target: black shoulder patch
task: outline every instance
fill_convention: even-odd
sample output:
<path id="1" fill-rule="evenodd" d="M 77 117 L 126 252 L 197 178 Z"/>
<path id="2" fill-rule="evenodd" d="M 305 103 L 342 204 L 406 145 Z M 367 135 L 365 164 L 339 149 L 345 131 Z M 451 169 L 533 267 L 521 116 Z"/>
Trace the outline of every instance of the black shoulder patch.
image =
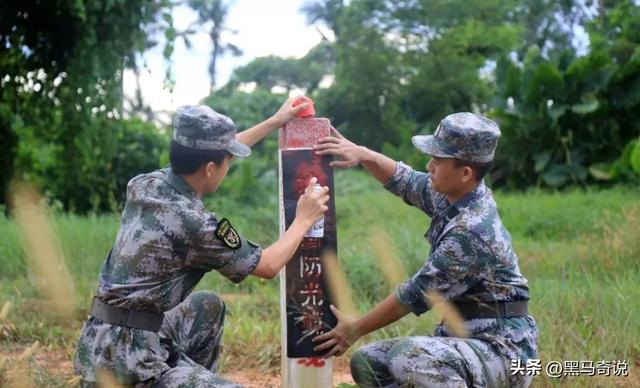
<path id="1" fill-rule="evenodd" d="M 220 239 L 226 246 L 233 249 L 237 249 L 241 247 L 241 240 L 239 235 L 232 226 L 229 220 L 225 218 L 219 221 L 215 233 L 216 237 Z"/>

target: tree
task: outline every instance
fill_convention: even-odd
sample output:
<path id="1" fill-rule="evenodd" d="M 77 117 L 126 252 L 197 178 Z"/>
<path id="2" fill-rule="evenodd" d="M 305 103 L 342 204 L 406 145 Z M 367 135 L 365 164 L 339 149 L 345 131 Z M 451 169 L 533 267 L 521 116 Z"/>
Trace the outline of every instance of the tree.
<path id="1" fill-rule="evenodd" d="M 236 56 L 242 55 L 242 51 L 235 44 L 228 42 L 223 42 L 222 38 L 222 34 L 226 32 L 234 32 L 225 25 L 228 12 L 228 4 L 225 4 L 223 0 L 189 0 L 189 4 L 198 14 L 198 19 L 201 24 L 206 25 L 210 25 L 208 33 L 212 43 L 211 59 L 209 67 L 210 83 L 210 89 L 213 90 L 215 86 L 216 69 L 218 58 L 228 52 Z"/>
<path id="2" fill-rule="evenodd" d="M 481 70 L 490 61 L 515 48 L 520 30 L 508 18 L 514 7 L 510 2 L 491 0 L 480 3 L 460 0 L 436 1 L 389 2 L 382 0 L 359 0 L 341 8 L 340 14 L 332 17 L 330 25 L 338 25 L 339 36 L 335 44 L 336 62 L 335 81 L 330 89 L 321 93 L 318 105 L 328 113 L 336 124 L 354 140 L 375 148 L 389 150 L 394 155 L 403 156 L 411 135 L 424 130 L 431 131 L 444 115 L 461 110 L 486 110 L 488 106 L 482 104 L 491 93 L 491 82 L 479 76 Z M 316 3 L 314 17 L 319 14 L 326 18 L 339 2 L 325 1 L 324 7 Z"/>
<path id="3" fill-rule="evenodd" d="M 600 18 L 592 20 L 587 26 L 591 43 L 588 54 L 580 58 L 568 50 L 554 58 L 547 58 L 536 45 L 529 48 L 523 62 L 505 57 L 500 60 L 497 67 L 498 94 L 494 104 L 494 115 L 500 120 L 503 133 L 502 152 L 497 153 L 500 167 L 496 178 L 503 183 L 508 179 L 510 184 L 520 186 L 535 184 L 559 187 L 569 184 L 585 184 L 596 179 L 631 178 L 630 167 L 625 172 L 618 160 L 631 167 L 634 154 L 640 156 L 640 150 L 634 151 L 640 131 L 638 112 L 640 107 L 640 18 L 640 6 L 629 0 L 624 0 L 606 7 Z"/>
<path id="4" fill-rule="evenodd" d="M 318 87 L 323 78 L 333 72 L 334 62 L 332 46 L 328 42 L 323 41 L 311 49 L 304 57 L 299 59 L 291 58 L 283 58 L 275 56 L 256 58 L 248 64 L 235 70 L 232 75 L 227 87 L 236 88 L 239 84 L 255 82 L 257 87 L 269 90 L 275 87 L 282 87 L 288 92 L 294 88 L 303 89 L 306 94 L 312 94 Z"/>
<path id="5" fill-rule="evenodd" d="M 307 15 L 308 24 L 313 24 L 319 21 L 324 22 L 334 33 L 337 38 L 338 38 L 341 32 L 341 26 L 339 22 L 340 16 L 346 8 L 344 0 L 327 0 L 323 1 L 319 0 L 306 1 L 301 10 Z"/>
<path id="6" fill-rule="evenodd" d="M 354 0 L 345 5 L 342 1 L 324 0 L 306 5 L 310 21 L 322 20 L 338 32 L 334 48 L 336 62 L 334 82 L 330 89 L 320 91 L 316 99 L 319 111 L 327 112 L 336 126 L 354 140 L 405 160 L 411 153 L 410 136 L 420 132 L 431 132 L 445 115 L 458 111 L 471 111 L 497 117 L 503 130 L 498 167 L 491 173 L 497 183 L 519 186 L 535 183 L 556 186 L 587 183 L 597 168 L 608 165 L 619 158 L 623 150 L 635 147 L 637 136 L 638 73 L 636 66 L 639 24 L 638 3 L 631 1 L 598 1 L 599 17 L 595 20 L 594 2 L 575 0 L 522 0 L 516 1 L 488 0 L 473 2 L 462 0 L 418 0 L 414 1 Z M 577 27 L 588 29 L 591 44 L 587 56 L 577 57 L 574 53 Z M 624 152 L 622 165 L 628 165 L 636 153 Z M 408 160 L 418 167 L 421 159 Z M 616 174 L 600 172 L 599 176 L 612 176 Z"/>
<path id="7" fill-rule="evenodd" d="M 0 153 L 12 155 L 12 162 L 3 167 L 1 191 L 6 192 L 6 184 L 13 175 L 30 180 L 40 185 L 48 196 L 61 200 L 67 209 L 83 210 L 111 208 L 108 197 L 116 196 L 116 184 L 102 172 L 114 158 L 114 142 L 127 123 L 118 121 L 122 100 L 122 74 L 125 68 L 135 65 L 134 56 L 155 44 L 146 35 L 155 29 L 171 31 L 171 18 L 168 0 L 97 1 L 85 2 L 58 0 L 45 2 L 5 1 L 0 18 L 0 133 L 11 142 L 1 144 Z M 94 196 L 96 191 L 109 194 Z"/>
<path id="8" fill-rule="evenodd" d="M 513 19 L 524 27 L 522 43 L 517 51 L 520 61 L 524 58 L 528 47 L 535 45 L 540 48 L 544 56 L 549 57 L 560 55 L 563 51 L 574 47 L 576 43 L 576 29 L 584 26 L 586 22 L 593 17 L 593 12 L 588 5 L 589 1 L 581 0 L 521 0 L 520 5 L 516 7 Z"/>

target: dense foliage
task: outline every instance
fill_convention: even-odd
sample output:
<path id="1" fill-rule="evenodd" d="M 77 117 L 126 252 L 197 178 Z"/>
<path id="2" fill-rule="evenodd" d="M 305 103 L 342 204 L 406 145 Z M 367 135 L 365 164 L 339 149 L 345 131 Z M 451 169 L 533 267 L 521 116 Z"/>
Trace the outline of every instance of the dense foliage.
<path id="1" fill-rule="evenodd" d="M 72 1 L 58 0 L 54 1 L 4 1 L 0 18 L 0 153 L 4 161 L 0 179 L 0 195 L 4 197 L 10 177 L 27 179 L 39 184 L 51 198 L 61 201 L 65 208 L 80 211 L 110 209 L 122 190 L 122 183 L 146 166 L 157 167 L 162 138 L 151 124 L 122 119 L 122 75 L 125 68 L 133 66 L 135 55 L 154 44 L 149 38 L 160 28 L 171 38 L 171 11 L 168 0 L 114 0 Z M 169 56 L 172 48 L 170 39 L 165 52 Z M 136 145 L 128 144 L 135 139 L 143 140 Z M 142 161 L 142 166 L 133 164 Z"/>
<path id="2" fill-rule="evenodd" d="M 634 179 L 640 171 L 640 144 L 637 140 L 640 130 L 640 7 L 623 0 L 599 18 L 587 24 L 591 43 L 590 50 L 586 55 L 579 57 L 567 49 L 549 59 L 537 46 L 530 46 L 523 60 L 518 62 L 503 56 L 499 61 L 496 73 L 497 91 L 492 113 L 501 121 L 504 136 L 497 171 L 501 180 L 516 184 L 542 183 L 552 186 L 562 186 L 568 183 L 584 184 L 595 179 L 608 180 L 613 178 Z"/>
<path id="3" fill-rule="evenodd" d="M 303 58 L 261 57 L 236 70 L 227 84 L 216 90 L 203 102 L 232 117 L 243 130 L 274 113 L 288 91 L 301 90 L 314 98 L 318 114 L 329 117 L 336 128 L 355 141 L 422 168 L 427 157 L 414 151 L 409 138 L 417 133 L 430 133 L 444 116 L 455 111 L 472 111 L 490 116 L 499 121 L 503 134 L 491 178 L 494 185 L 521 188 L 533 185 L 554 187 L 640 180 L 640 5 L 637 0 L 603 1 L 566 0 L 400 1 L 372 0 L 314 0 L 302 7 L 310 23 L 320 23 L 333 32 Z M 0 19 L 0 190 L 3 199 L 11 177 L 32 180 L 66 209 L 83 211 L 115 209 L 128 178 L 166 163 L 167 128 L 157 129 L 152 123 L 129 119 L 123 112 L 122 76 L 124 69 L 135 67 L 135 56 L 150 47 L 164 33 L 166 59 L 170 59 L 176 37 L 187 41 L 194 28 L 176 32 L 172 25 L 172 3 L 168 0 L 22 1 L 4 1 Z M 252 201 L 250 193 L 262 184 L 275 184 L 275 135 L 257 147 L 252 159 L 235 163 L 225 190 Z M 197 12 L 197 21 L 213 40 L 210 71 L 215 75 L 215 60 L 226 51 L 237 53 L 241 48 L 221 39 L 227 12 L 233 4 L 220 0 L 184 1 Z M 170 70 L 165 80 L 171 86 Z"/>
<path id="4" fill-rule="evenodd" d="M 253 82 L 267 91 L 278 85 L 288 90 L 294 85 L 311 92 L 320 113 L 330 118 L 335 126 L 351 139 L 422 168 L 427 158 L 413 151 L 409 137 L 419 133 L 431 133 L 443 116 L 458 111 L 472 111 L 490 116 L 499 121 L 503 134 L 491 178 L 496 185 L 522 188 L 531 185 L 558 187 L 574 184 L 584 185 L 607 181 L 638 181 L 640 170 L 640 128 L 638 119 L 640 90 L 639 45 L 640 5 L 632 0 L 605 2 L 523 0 L 512 2 L 497 0 L 470 2 L 462 0 L 442 1 L 400 1 L 368 0 L 352 1 L 326 0 L 308 3 L 305 9 L 311 21 L 323 21 L 334 33 L 333 53 L 324 57 L 333 63 L 324 67 L 326 75 L 334 76 L 334 82 L 326 89 L 305 88 L 297 69 L 309 62 L 309 56 L 298 59 L 260 58 L 236 71 L 229 85 Z"/>

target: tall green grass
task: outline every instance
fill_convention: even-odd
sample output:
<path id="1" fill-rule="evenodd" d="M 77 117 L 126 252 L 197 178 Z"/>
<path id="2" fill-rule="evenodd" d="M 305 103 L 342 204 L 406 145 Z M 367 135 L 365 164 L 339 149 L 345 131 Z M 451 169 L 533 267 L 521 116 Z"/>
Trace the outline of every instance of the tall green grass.
<path id="1" fill-rule="evenodd" d="M 626 379 L 574 377 L 554 380 L 541 376 L 535 380 L 535 386 L 608 386 L 640 383 L 637 371 L 640 361 L 640 206 L 637 187 L 618 187 L 604 190 L 576 190 L 561 192 L 530 191 L 523 193 L 496 193 L 500 214 L 512 236 L 522 271 L 529 280 L 532 298 L 530 308 L 539 325 L 539 356 L 544 362 L 552 360 L 628 360 L 632 376 Z M 77 291 L 78 314 L 70 323 L 55 321 L 33 286 L 15 226 L 12 221 L 0 217 L 0 305 L 10 300 L 14 307 L 5 321 L 0 323 L 0 347 L 39 340 L 46 347 L 72 349 L 96 283 L 100 266 L 114 239 L 118 226 L 118 215 L 84 217 L 56 213 L 53 224 Z M 386 192 L 371 178 L 358 171 L 341 171 L 336 174 L 336 202 L 338 222 L 338 257 L 362 313 L 393 291 L 376 268 L 376 251 L 372 248 L 371 235 L 375 230 L 384 230 L 390 238 L 392 249 L 408 273 L 414 273 L 426 260 L 429 247 L 423 235 L 431 221 L 417 209 L 404 205 L 401 200 Z M 228 369 L 258 366 L 268 370 L 279 366 L 279 323 L 278 282 L 250 278 L 236 286 L 214 272 L 204 277 L 198 288 L 216 290 L 228 300 L 229 313 L 222 367 Z M 228 217 L 237 229 L 248 238 L 267 245 L 277 238 L 279 229 L 276 187 L 265 187 L 256 206 L 237 203 L 231 198 L 209 198 L 207 206 L 221 217 Z M 411 316 L 363 339 L 361 343 L 387 337 L 430 334 L 437 322 L 433 313 L 419 317 Z"/>

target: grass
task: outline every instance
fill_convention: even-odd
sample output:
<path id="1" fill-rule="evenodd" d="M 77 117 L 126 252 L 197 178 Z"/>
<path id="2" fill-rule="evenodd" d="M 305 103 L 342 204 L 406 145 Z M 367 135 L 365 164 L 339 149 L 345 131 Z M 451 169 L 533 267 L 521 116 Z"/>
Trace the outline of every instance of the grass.
<path id="1" fill-rule="evenodd" d="M 561 192 L 530 191 L 523 193 L 495 193 L 501 216 L 512 236 L 522 271 L 529 280 L 531 291 L 531 310 L 539 325 L 539 358 L 545 363 L 552 360 L 628 360 L 630 374 L 627 378 L 579 376 L 553 380 L 542 375 L 534 380 L 534 386 L 638 386 L 640 359 L 640 206 L 637 187 L 616 187 L 611 189 Z M 75 287 L 75 315 L 60 318 L 49 311 L 46 302 L 34 286 L 35 279 L 27 264 L 16 225 L 9 220 L 0 217 L 0 307 L 9 300 L 11 307 L 5 320 L 0 319 L 0 356 L 15 357 L 21 349 L 37 340 L 42 345 L 39 352 L 56 351 L 71 355 L 96 282 L 99 268 L 115 237 L 119 217 L 110 215 L 84 217 L 57 213 L 53 218 L 53 227 Z M 364 312 L 392 291 L 378 269 L 377 256 L 383 254 L 372 247 L 372 236 L 382 231 L 389 236 L 390 248 L 409 275 L 414 273 L 426 259 L 428 244 L 422 237 L 430 221 L 420 211 L 403 205 L 400 200 L 381 190 L 378 184 L 357 170 L 337 173 L 338 255 L 360 311 Z M 198 288 L 216 290 L 227 300 L 230 313 L 225 333 L 225 350 L 221 363 L 223 371 L 255 367 L 273 371 L 280 367 L 278 282 L 251 278 L 236 286 L 214 272 L 204 277 Z M 253 205 L 236 203 L 230 198 L 212 198 L 206 203 L 221 217 L 228 217 L 245 236 L 266 245 L 278 236 L 278 217 L 275 187 L 268 186 Z M 411 316 L 363 339 L 361 343 L 387 337 L 431 334 L 437 318 L 430 313 L 419 317 Z M 64 386 L 68 381 L 36 365 L 29 368 L 31 379 L 41 385 Z M 9 368 L 6 362 L 0 369 L 0 384 L 8 378 Z"/>

